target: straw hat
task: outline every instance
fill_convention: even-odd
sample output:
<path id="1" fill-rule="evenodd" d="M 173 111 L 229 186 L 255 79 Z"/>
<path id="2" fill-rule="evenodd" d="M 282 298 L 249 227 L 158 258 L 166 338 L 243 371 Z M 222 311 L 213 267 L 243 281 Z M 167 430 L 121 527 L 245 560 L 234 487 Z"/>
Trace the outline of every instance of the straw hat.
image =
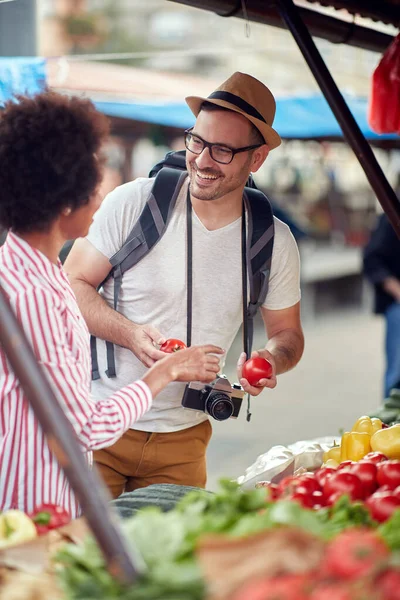
<path id="1" fill-rule="evenodd" d="M 274 97 L 269 89 L 262 83 L 250 75 L 239 72 L 236 72 L 228 79 L 215 91 L 206 98 L 194 96 L 190 96 L 185 99 L 189 107 L 195 116 L 198 117 L 202 103 L 206 101 L 239 113 L 246 117 L 260 132 L 264 138 L 270 149 L 274 149 L 281 144 L 281 139 L 277 132 L 272 128 L 273 121 L 275 116 L 276 105 Z"/>

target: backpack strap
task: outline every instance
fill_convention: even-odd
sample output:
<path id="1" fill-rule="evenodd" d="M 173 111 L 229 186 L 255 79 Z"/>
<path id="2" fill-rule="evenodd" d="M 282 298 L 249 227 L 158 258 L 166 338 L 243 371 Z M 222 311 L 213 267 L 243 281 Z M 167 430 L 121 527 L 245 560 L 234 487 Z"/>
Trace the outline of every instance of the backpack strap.
<path id="1" fill-rule="evenodd" d="M 247 250 L 246 254 L 249 283 L 249 303 L 247 309 L 247 318 L 244 327 L 246 347 L 250 356 L 253 339 L 254 325 L 254 319 L 259 308 L 264 302 L 268 292 L 274 237 L 274 219 L 271 205 L 266 195 L 258 189 L 245 187 L 244 200 L 247 209 L 248 225 Z"/>
<path id="2" fill-rule="evenodd" d="M 151 250 L 163 235 L 167 227 L 178 197 L 181 188 L 187 176 L 187 172 L 179 171 L 174 168 L 163 167 L 156 175 L 150 194 L 139 218 L 133 227 L 124 244 L 110 259 L 112 268 L 109 274 L 100 287 L 112 276 L 114 280 L 114 310 L 117 310 L 123 274 L 143 259 Z M 107 367 L 106 374 L 108 378 L 116 377 L 114 346 L 111 342 L 106 341 L 107 359 Z M 92 380 L 100 377 L 98 366 L 96 340 L 92 335 L 91 342 L 92 366 Z"/>

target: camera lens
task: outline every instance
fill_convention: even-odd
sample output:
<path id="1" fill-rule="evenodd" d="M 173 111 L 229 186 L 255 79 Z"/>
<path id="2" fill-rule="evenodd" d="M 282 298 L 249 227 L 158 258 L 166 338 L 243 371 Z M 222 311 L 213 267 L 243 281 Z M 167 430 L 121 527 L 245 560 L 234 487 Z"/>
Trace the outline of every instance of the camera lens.
<path id="1" fill-rule="evenodd" d="M 232 401 L 229 396 L 223 393 L 214 393 L 216 394 L 211 394 L 209 398 L 207 399 L 205 407 L 208 414 L 216 420 L 221 421 L 225 420 L 229 418 L 233 415 L 234 410 L 234 406 Z"/>

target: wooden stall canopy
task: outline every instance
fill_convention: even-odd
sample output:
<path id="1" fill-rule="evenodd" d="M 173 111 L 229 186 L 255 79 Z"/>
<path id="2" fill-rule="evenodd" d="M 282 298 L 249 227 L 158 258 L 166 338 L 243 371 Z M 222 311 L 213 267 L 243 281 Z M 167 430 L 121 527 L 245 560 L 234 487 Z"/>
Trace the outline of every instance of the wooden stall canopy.
<path id="1" fill-rule="evenodd" d="M 353 150 L 376 196 L 399 238 L 400 238 L 400 203 L 382 170 L 370 146 L 366 140 L 324 61 L 313 39 L 313 35 L 338 43 L 352 44 L 382 53 L 394 38 L 387 34 L 384 38 L 376 38 L 377 31 L 373 28 L 361 27 L 352 22 L 346 22 L 339 18 L 322 15 L 314 9 L 315 4 L 314 0 L 241 0 L 169 0 L 174 2 L 212 11 L 224 17 L 238 17 L 263 23 L 287 28 L 292 35 L 334 114 L 347 141 Z M 323 0 L 325 6 L 340 10 L 344 8 L 352 14 L 356 14 L 397 27 L 400 25 L 400 0 Z M 373 39 L 373 45 L 368 41 Z"/>
<path id="2" fill-rule="evenodd" d="M 317 11 L 317 4 L 338 9 L 345 9 L 352 15 L 358 15 L 398 27 L 400 23 L 400 0 L 335 0 L 319 2 L 315 0 L 304 0 L 296 4 L 299 14 L 312 35 L 324 38 L 334 43 L 343 43 L 373 51 L 382 52 L 386 49 L 393 37 L 375 29 L 358 25 L 351 21 L 346 21 Z M 223 17 L 237 17 L 282 28 L 286 28 L 278 9 L 276 1 L 266 0 L 168 0 L 202 9 L 211 11 Z"/>

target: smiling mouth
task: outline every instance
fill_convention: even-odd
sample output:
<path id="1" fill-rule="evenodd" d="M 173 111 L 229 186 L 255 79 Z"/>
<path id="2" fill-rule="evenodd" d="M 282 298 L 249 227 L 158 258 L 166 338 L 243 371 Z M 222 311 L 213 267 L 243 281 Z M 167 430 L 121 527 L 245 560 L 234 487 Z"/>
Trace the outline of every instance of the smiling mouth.
<path id="1" fill-rule="evenodd" d="M 195 170 L 195 174 L 197 178 L 201 180 L 201 181 L 208 182 L 216 181 L 219 177 L 218 175 L 211 174 L 205 173 L 201 173 L 197 170 Z"/>

